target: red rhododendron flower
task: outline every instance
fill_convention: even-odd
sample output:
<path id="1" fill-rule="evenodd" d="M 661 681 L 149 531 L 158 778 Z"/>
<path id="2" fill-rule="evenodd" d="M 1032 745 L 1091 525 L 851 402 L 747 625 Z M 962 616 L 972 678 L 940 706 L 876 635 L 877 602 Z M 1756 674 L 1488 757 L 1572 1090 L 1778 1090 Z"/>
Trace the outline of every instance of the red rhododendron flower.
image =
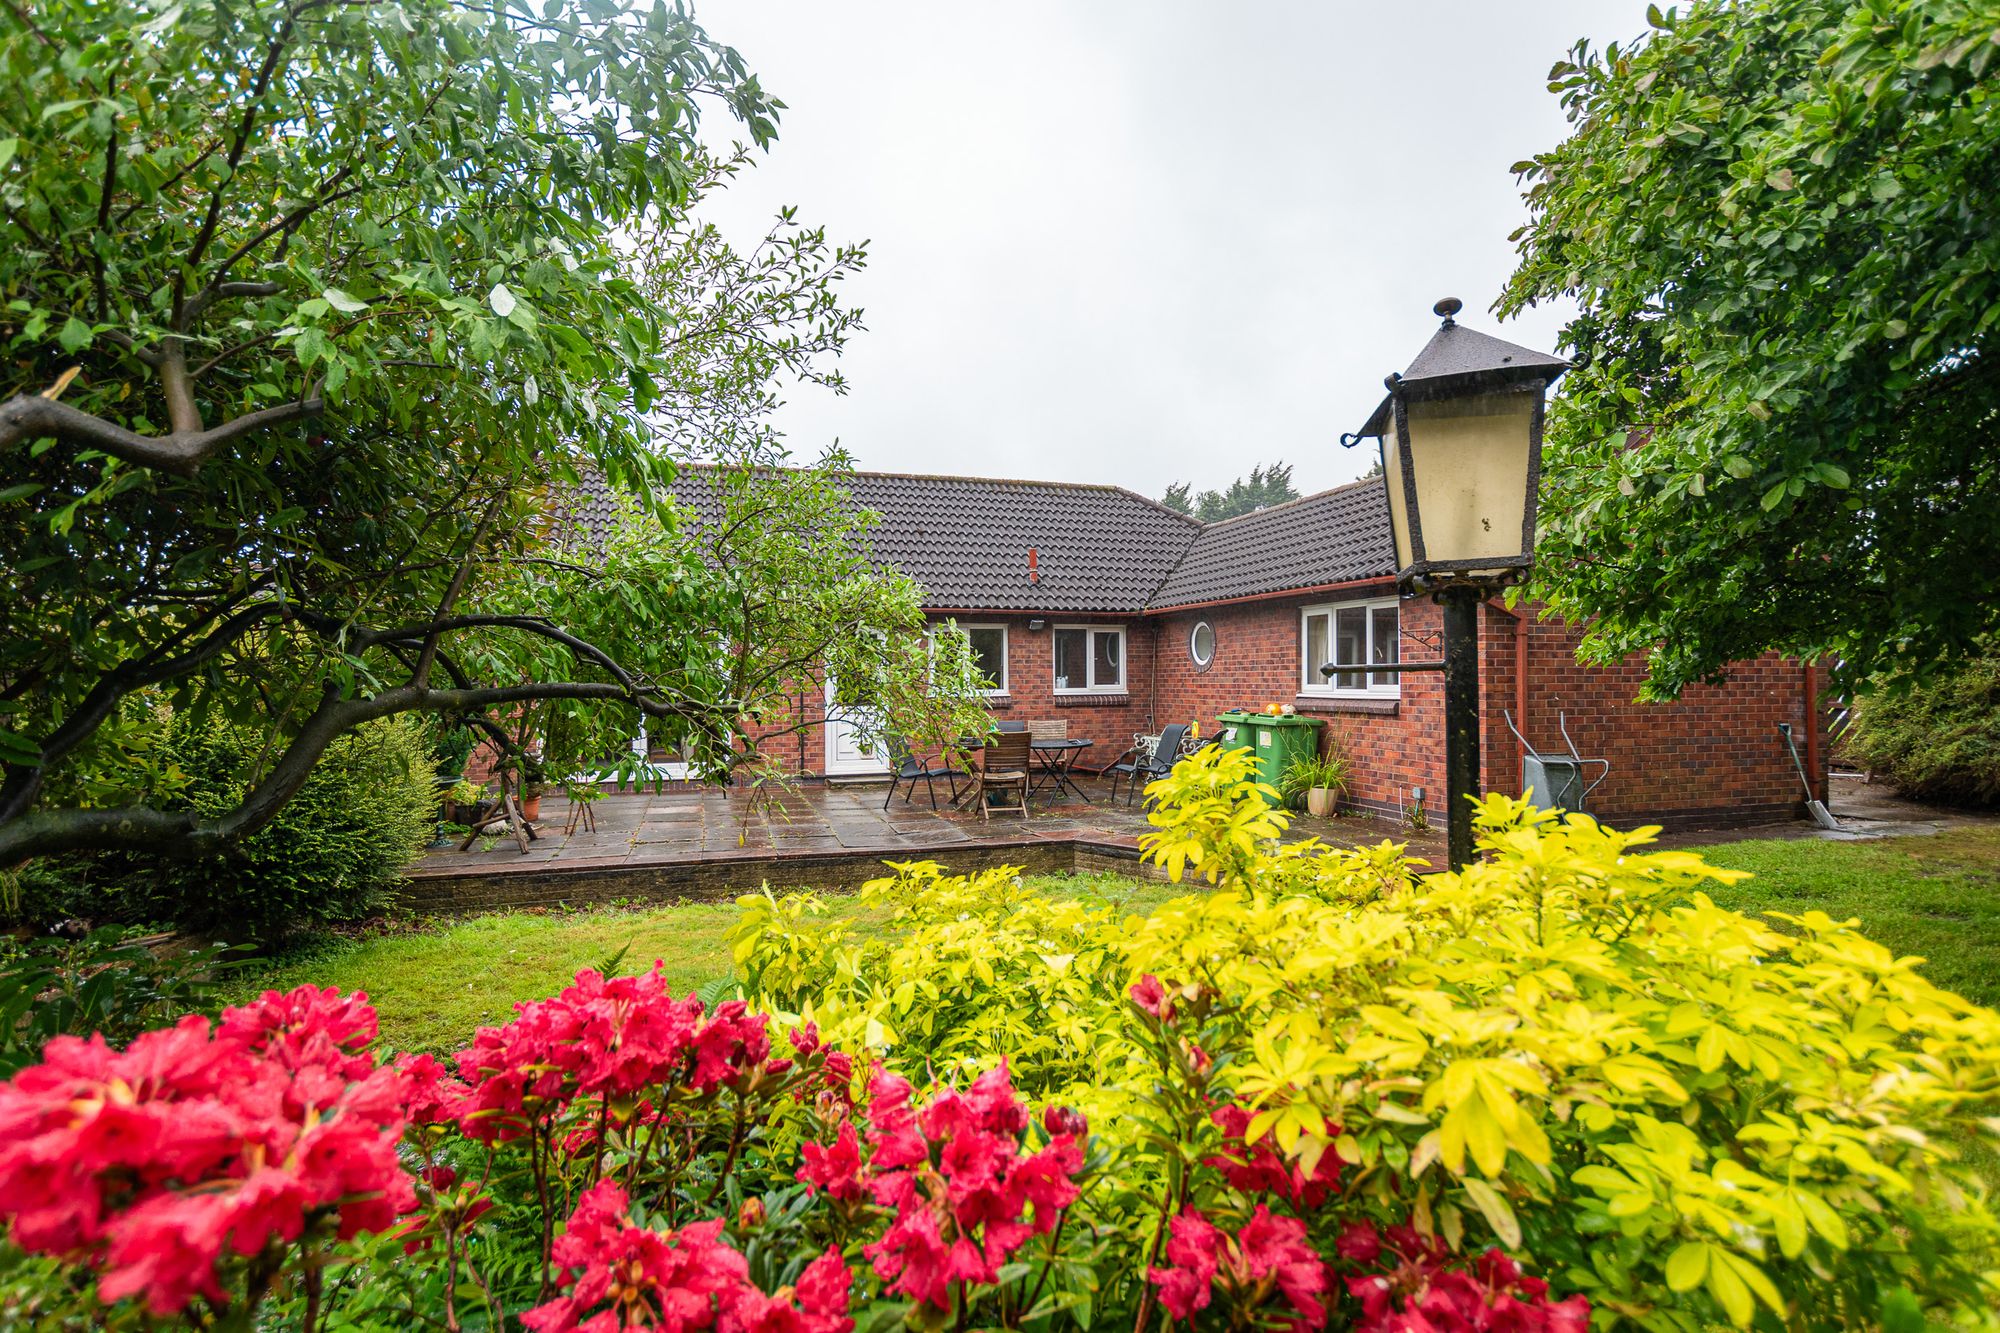
<path id="1" fill-rule="evenodd" d="M 1295 1316 L 1289 1326 L 1294 1329 L 1324 1328 L 1327 1314 L 1323 1298 L 1327 1287 L 1325 1267 L 1316 1251 L 1306 1241 L 1304 1224 L 1295 1218 L 1273 1216 L 1262 1204 L 1232 1239 L 1197 1210 L 1187 1208 L 1171 1222 L 1166 1255 L 1170 1267 L 1149 1269 L 1149 1279 L 1160 1287 L 1162 1304 L 1174 1318 L 1186 1318 L 1209 1305 L 1214 1288 L 1219 1282 L 1232 1301 L 1245 1310 L 1257 1308 L 1274 1292 L 1283 1296 Z"/>
<path id="2" fill-rule="evenodd" d="M 1206 1159 L 1205 1164 L 1219 1170 L 1232 1187 L 1250 1194 L 1272 1193 L 1301 1208 L 1316 1208 L 1337 1188 L 1341 1162 L 1331 1151 L 1322 1155 L 1309 1178 L 1296 1163 L 1281 1158 L 1268 1135 L 1252 1145 L 1243 1141 L 1252 1116 L 1246 1108 L 1231 1102 L 1211 1112 L 1211 1119 L 1232 1141 L 1222 1153 Z"/>
<path id="3" fill-rule="evenodd" d="M 1139 982 L 1129 988 L 1130 998 L 1137 1007 L 1157 1020 L 1168 1023 L 1174 1017 L 1174 1007 L 1166 989 L 1154 974 L 1143 974 Z"/>
<path id="4" fill-rule="evenodd" d="M 723 1004 L 704 1020 L 704 1008 L 694 995 L 676 999 L 665 984 L 658 961 L 645 975 L 607 979 L 591 969 L 578 973 L 573 983 L 556 997 L 518 1004 L 516 1018 L 504 1026 L 482 1028 L 456 1059 L 459 1074 L 469 1086 L 459 1121 L 466 1133 L 486 1141 L 516 1139 L 544 1118 L 562 1111 L 579 1098 L 629 1104 L 648 1089 L 663 1088 L 698 1095 L 764 1070 L 770 1050 L 766 1016 L 750 1014 L 741 1000 Z"/>
<path id="5" fill-rule="evenodd" d="M 1347 1291 L 1362 1305 L 1363 1320 L 1356 1327 L 1370 1333 L 1454 1333 L 1458 1330 L 1492 1333 L 1587 1333 L 1590 1305 L 1580 1294 L 1555 1303 L 1547 1299 L 1547 1282 L 1523 1274 L 1515 1262 L 1495 1248 L 1476 1258 L 1473 1271 L 1447 1266 L 1454 1258 L 1438 1240 L 1425 1238 L 1408 1226 L 1393 1226 L 1379 1233 L 1372 1224 L 1362 1221 L 1348 1224 L 1338 1244 L 1344 1259 L 1370 1265 L 1387 1263 L 1387 1271 L 1346 1278 Z"/>
<path id="6" fill-rule="evenodd" d="M 805 1143 L 802 1148 L 803 1164 L 795 1177 L 816 1192 L 824 1193 L 836 1200 L 846 1202 L 860 1199 L 864 1193 L 859 1145 L 853 1124 L 843 1121 L 833 1146 Z"/>
<path id="7" fill-rule="evenodd" d="M 866 1193 L 895 1216 L 884 1235 L 863 1249 L 892 1291 L 947 1310 L 953 1283 L 992 1283 L 1006 1258 L 1030 1237 L 1050 1231 L 1078 1193 L 1072 1178 L 1081 1170 L 1083 1153 L 1077 1137 L 1088 1127 L 1081 1116 L 1053 1107 L 1043 1118 L 1052 1138 L 1039 1152 L 1024 1152 L 1030 1117 L 1014 1090 L 1004 1061 L 963 1090 L 939 1089 L 920 1110 L 914 1106 L 912 1085 L 899 1076 L 879 1071 L 870 1082 L 864 1165 L 852 1124 L 844 1121 L 832 1145 L 807 1144 L 798 1177 L 816 1191 L 847 1201 Z"/>
<path id="8" fill-rule="evenodd" d="M 805 1270 L 796 1290 L 766 1295 L 749 1282 L 745 1258 L 722 1240 L 719 1218 L 674 1230 L 651 1230 L 630 1221 L 626 1193 L 613 1181 L 603 1181 L 585 1193 L 550 1255 L 565 1270 L 560 1281 L 565 1294 L 521 1316 L 523 1326 L 537 1333 L 601 1333 L 630 1328 L 653 1328 L 679 1333 L 715 1328 L 720 1333 L 850 1333 L 852 1322 L 846 1315 L 851 1277 L 836 1251 L 828 1251 Z"/>
<path id="9" fill-rule="evenodd" d="M 413 1124 L 425 1126 L 455 1122 L 461 1113 L 469 1088 L 431 1054 L 414 1055 L 406 1054 L 397 1058 L 393 1067 L 402 1080 L 402 1095 L 408 1120 Z"/>
<path id="10" fill-rule="evenodd" d="M 1225 1241 L 1220 1232 L 1196 1209 L 1185 1209 L 1171 1220 L 1165 1255 L 1170 1267 L 1149 1269 L 1149 1279 L 1161 1288 L 1162 1304 L 1175 1319 L 1187 1319 L 1210 1303 L 1212 1287 Z"/>
<path id="11" fill-rule="evenodd" d="M 415 1203 L 413 1186 L 396 1153 L 404 1125 L 404 1079 L 365 1051 L 376 1031 L 376 1017 L 363 996 L 305 986 L 225 1011 L 218 1027 L 196 1017 L 136 1038 L 125 1052 L 113 1052 L 101 1038 L 52 1040 L 41 1061 L 0 1086 L 0 1212 L 12 1240 L 26 1251 L 79 1258 L 101 1269 L 100 1298 L 142 1297 L 153 1314 L 173 1315 L 198 1295 L 219 1302 L 225 1298 L 218 1267 L 229 1255 L 253 1255 L 273 1242 L 294 1243 L 314 1217 L 331 1217 L 340 1237 L 386 1229 Z"/>

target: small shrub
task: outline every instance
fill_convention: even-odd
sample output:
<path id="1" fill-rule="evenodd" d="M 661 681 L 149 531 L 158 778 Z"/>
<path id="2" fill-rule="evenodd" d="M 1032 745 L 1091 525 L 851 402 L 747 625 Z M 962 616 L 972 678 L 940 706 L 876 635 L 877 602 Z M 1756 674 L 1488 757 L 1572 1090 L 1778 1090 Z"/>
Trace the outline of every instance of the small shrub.
<path id="1" fill-rule="evenodd" d="M 271 823 L 223 855 L 187 862 L 132 859 L 118 912 L 128 920 L 168 921 L 190 929 L 242 931 L 267 939 L 304 926 L 362 918 L 381 907 L 411 861 L 435 832 L 439 812 L 432 761 L 420 727 L 412 720 L 394 719 L 362 728 L 334 742 L 300 790 Z M 199 812 L 219 814 L 233 807 L 243 793 L 239 778 L 256 738 L 219 724 L 176 738 L 177 762 L 192 778 L 188 802 Z"/>
<path id="2" fill-rule="evenodd" d="M 2000 805 L 2000 649 L 1978 658 L 1956 676 L 1901 691 L 1865 696 L 1857 702 L 1852 728 L 1844 739 L 1846 753 L 1855 761 L 1893 783 L 1902 793 L 1917 799 L 1978 806 Z"/>
<path id="3" fill-rule="evenodd" d="M 18 873 L 8 914 L 37 928 L 72 917 L 95 923 L 151 924 L 223 934 L 231 939 L 273 941 L 301 927 L 360 919 L 381 908 L 411 862 L 438 829 L 440 808 L 431 749 L 421 720 L 405 717 L 367 725 L 334 741 L 297 794 L 270 823 L 223 854 L 185 862 L 120 852 L 32 861 Z M 244 791 L 243 777 L 263 748 L 258 734 L 214 722 L 199 725 L 180 720 L 163 750 L 179 794 L 166 803 L 217 816 L 235 807 Z"/>

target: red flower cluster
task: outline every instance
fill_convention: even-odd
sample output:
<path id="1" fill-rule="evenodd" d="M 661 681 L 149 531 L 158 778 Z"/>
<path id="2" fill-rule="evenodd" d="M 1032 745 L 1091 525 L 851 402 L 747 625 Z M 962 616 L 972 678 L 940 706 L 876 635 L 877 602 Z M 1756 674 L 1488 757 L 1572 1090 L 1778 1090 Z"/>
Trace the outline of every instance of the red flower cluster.
<path id="1" fill-rule="evenodd" d="M 1362 1333 L 1587 1333 L 1590 1305 L 1581 1294 L 1551 1303 L 1546 1282 L 1526 1275 L 1500 1250 L 1490 1249 L 1475 1260 L 1475 1271 L 1445 1267 L 1450 1254 L 1437 1239 L 1426 1239 L 1409 1226 L 1394 1226 L 1379 1232 L 1371 1222 L 1349 1222 L 1336 1244 L 1342 1258 L 1364 1266 L 1387 1265 L 1386 1272 L 1346 1278 L 1348 1292 L 1363 1305 Z"/>
<path id="2" fill-rule="evenodd" d="M 1245 1108 L 1232 1102 L 1213 1111 L 1210 1118 L 1233 1142 L 1220 1154 L 1207 1158 L 1205 1164 L 1221 1171 L 1231 1187 L 1250 1194 L 1271 1193 L 1288 1200 L 1295 1208 L 1316 1209 L 1338 1186 L 1340 1161 L 1331 1151 L 1322 1155 L 1309 1178 L 1297 1164 L 1288 1162 L 1277 1153 L 1268 1135 L 1254 1144 L 1244 1143 L 1244 1136 L 1253 1115 Z"/>
<path id="3" fill-rule="evenodd" d="M 1166 1252 L 1170 1267 L 1149 1269 L 1149 1279 L 1160 1287 L 1162 1305 L 1175 1319 L 1188 1319 L 1209 1305 L 1218 1279 L 1236 1310 L 1258 1310 L 1275 1294 L 1282 1294 L 1296 1316 L 1289 1325 L 1293 1330 L 1325 1327 L 1327 1277 L 1324 1262 L 1307 1241 L 1304 1224 L 1297 1219 L 1273 1216 L 1265 1205 L 1260 1205 L 1232 1239 L 1197 1210 L 1188 1207 L 1172 1220 Z"/>
<path id="4" fill-rule="evenodd" d="M 218 1028 L 195 1016 L 136 1038 L 125 1052 L 112 1051 L 102 1039 L 56 1038 L 41 1061 L 0 1086 L 0 1210 L 15 1244 L 30 1252 L 81 1258 L 103 1269 L 99 1296 L 106 1302 L 141 1294 L 155 1315 L 175 1314 L 198 1296 L 226 1300 L 217 1267 L 231 1251 L 243 1257 L 298 1240 L 311 1218 L 332 1215 L 341 1238 L 386 1228 L 416 1200 L 395 1148 L 404 1129 L 401 1079 L 366 1053 L 377 1027 L 364 996 L 303 987 L 226 1011 Z"/>
<path id="5" fill-rule="evenodd" d="M 720 1005 L 705 1021 L 703 1006 L 693 994 L 677 1001 L 666 988 L 658 963 L 645 975 L 607 979 L 593 970 L 580 971 L 572 985 L 551 999 L 517 1004 L 517 1018 L 504 1026 L 482 1028 L 456 1059 L 459 1074 L 469 1086 L 458 1117 L 466 1134 L 488 1141 L 520 1137 L 538 1120 L 580 1098 L 608 1097 L 615 1103 L 633 1103 L 644 1090 L 672 1084 L 699 1093 L 742 1079 L 761 1068 L 771 1051 L 765 1016 L 748 1014 L 741 1000 Z"/>
<path id="6" fill-rule="evenodd" d="M 1049 1232 L 1078 1193 L 1072 1178 L 1082 1167 L 1083 1116 L 1065 1108 L 1050 1108 L 1043 1120 L 1051 1141 L 1038 1152 L 1023 1152 L 1029 1116 L 1015 1094 L 1004 1062 L 961 1091 L 940 1090 L 920 1112 L 912 1106 L 912 1085 L 898 1076 L 879 1072 L 870 1084 L 866 1165 L 852 1124 L 844 1122 L 832 1146 L 806 1145 L 799 1178 L 816 1191 L 847 1202 L 867 1196 L 895 1215 L 883 1237 L 863 1249 L 891 1291 L 949 1310 L 952 1283 L 995 1283 L 999 1265 L 1030 1236 Z"/>
<path id="7" fill-rule="evenodd" d="M 1175 1014 L 1174 1004 L 1166 988 L 1157 976 L 1149 973 L 1142 976 L 1140 980 L 1129 988 L 1129 996 L 1136 1007 L 1156 1020 L 1163 1023 L 1172 1021 Z"/>
<path id="8" fill-rule="evenodd" d="M 565 1294 L 521 1316 L 523 1326 L 537 1333 L 607 1333 L 630 1328 L 655 1328 L 674 1333 L 713 1329 L 718 1333 L 849 1333 L 854 1323 L 846 1314 L 852 1277 L 835 1249 L 823 1254 L 804 1270 L 795 1289 L 767 1295 L 750 1283 L 745 1258 L 721 1239 L 722 1220 L 711 1220 L 668 1231 L 654 1231 L 631 1222 L 626 1193 L 614 1182 L 602 1181 L 584 1194 L 551 1254 L 564 1270 Z"/>

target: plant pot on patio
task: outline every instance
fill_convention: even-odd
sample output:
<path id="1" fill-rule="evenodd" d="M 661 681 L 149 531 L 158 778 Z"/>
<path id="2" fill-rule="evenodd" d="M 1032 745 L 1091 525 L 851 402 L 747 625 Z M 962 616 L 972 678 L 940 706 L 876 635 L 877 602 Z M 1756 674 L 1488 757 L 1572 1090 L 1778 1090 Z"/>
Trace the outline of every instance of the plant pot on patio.
<path id="1" fill-rule="evenodd" d="M 1305 799 L 1308 813 L 1313 816 L 1322 818 L 1331 817 L 1335 812 L 1339 796 L 1339 789 L 1328 787 L 1312 787 L 1307 790 Z"/>
<path id="2" fill-rule="evenodd" d="M 533 784 L 523 787 L 520 803 L 522 818 L 530 823 L 539 820 L 542 800 L 546 788 Z"/>

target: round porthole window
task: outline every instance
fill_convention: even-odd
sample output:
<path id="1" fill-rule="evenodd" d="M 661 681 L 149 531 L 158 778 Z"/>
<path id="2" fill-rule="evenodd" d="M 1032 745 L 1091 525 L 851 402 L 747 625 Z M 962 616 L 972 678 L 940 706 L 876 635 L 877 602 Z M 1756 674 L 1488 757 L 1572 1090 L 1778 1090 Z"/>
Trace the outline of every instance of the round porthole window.
<path id="1" fill-rule="evenodd" d="M 1205 621 L 1197 623 L 1190 632 L 1189 649 L 1191 658 L 1197 670 L 1205 670 L 1213 663 L 1215 648 L 1215 636 L 1211 625 Z"/>

